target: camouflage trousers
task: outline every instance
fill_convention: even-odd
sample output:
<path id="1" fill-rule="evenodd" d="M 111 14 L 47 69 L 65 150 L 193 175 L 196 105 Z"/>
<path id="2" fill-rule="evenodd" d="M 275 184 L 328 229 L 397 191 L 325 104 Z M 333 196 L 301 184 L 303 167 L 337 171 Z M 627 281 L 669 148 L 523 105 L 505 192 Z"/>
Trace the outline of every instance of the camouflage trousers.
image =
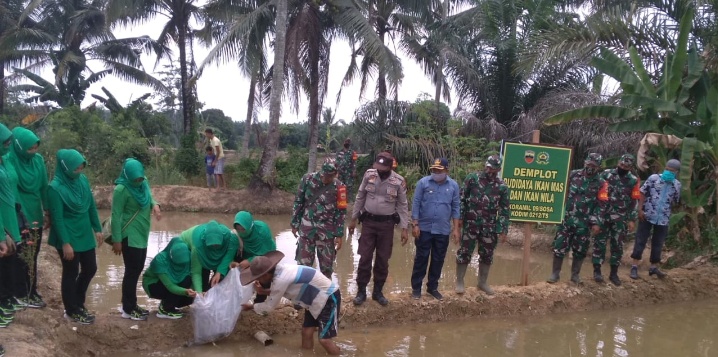
<path id="1" fill-rule="evenodd" d="M 592 264 L 601 264 L 604 262 L 606 254 L 606 246 L 610 241 L 610 252 L 611 254 L 609 264 L 613 266 L 617 266 L 619 265 L 623 255 L 623 247 L 628 231 L 627 222 L 619 220 L 607 223 L 601 228 L 601 232 L 594 237 L 594 247 L 592 259 Z"/>
<path id="2" fill-rule="evenodd" d="M 457 264 L 466 264 L 470 263 L 473 252 L 478 242 L 479 262 L 490 265 L 492 264 L 494 252 L 498 242 L 498 235 L 495 231 L 495 224 L 490 225 L 484 225 L 472 227 L 464 230 L 460 244 L 460 246 L 456 254 L 456 260 Z"/>
<path id="3" fill-rule="evenodd" d="M 322 273 L 330 279 L 333 272 L 333 267 L 336 257 L 336 247 L 334 241 L 334 237 L 323 232 L 319 233 L 308 234 L 300 233 L 297 243 L 297 249 L 295 259 L 299 265 L 314 267 L 315 257 L 318 256 L 319 268 Z"/>
<path id="4" fill-rule="evenodd" d="M 573 253 L 573 257 L 579 259 L 584 259 L 587 255 L 590 244 L 590 227 L 588 222 L 584 220 L 577 220 L 572 218 L 568 218 L 559 227 L 553 243 L 553 252 L 556 257 L 564 258 L 570 248 Z"/>

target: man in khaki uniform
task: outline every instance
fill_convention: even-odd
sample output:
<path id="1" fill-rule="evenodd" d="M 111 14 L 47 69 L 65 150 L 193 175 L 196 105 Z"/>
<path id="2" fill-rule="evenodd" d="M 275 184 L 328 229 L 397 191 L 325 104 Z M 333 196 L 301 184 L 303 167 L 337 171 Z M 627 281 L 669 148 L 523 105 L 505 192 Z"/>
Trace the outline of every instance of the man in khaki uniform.
<path id="1" fill-rule="evenodd" d="M 387 305 L 388 301 L 381 293 L 388 274 L 388 263 L 392 253 L 394 233 L 394 226 L 398 224 L 402 227 L 401 240 L 403 245 L 408 242 L 408 225 L 409 219 L 406 183 L 403 177 L 392 171 L 393 157 L 388 152 L 382 152 L 376 158 L 373 168 L 366 171 L 363 178 L 357 194 L 352 214 L 352 221 L 349 227 L 349 234 L 353 235 L 357 222 L 361 221 L 363 225 L 359 241 L 358 254 L 361 255 L 357 272 L 358 293 L 353 301 L 354 305 L 362 305 L 366 299 L 366 288 L 371 278 L 372 272 L 372 259 L 376 250 L 375 263 L 373 267 L 374 281 L 373 299 L 383 306 Z"/>

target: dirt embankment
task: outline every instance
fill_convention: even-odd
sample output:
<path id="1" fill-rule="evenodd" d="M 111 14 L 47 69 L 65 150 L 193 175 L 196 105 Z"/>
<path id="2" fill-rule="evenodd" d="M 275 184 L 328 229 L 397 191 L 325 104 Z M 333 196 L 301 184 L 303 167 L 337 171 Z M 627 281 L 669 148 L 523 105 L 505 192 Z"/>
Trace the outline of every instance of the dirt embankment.
<path id="1" fill-rule="evenodd" d="M 291 214 L 294 197 L 290 193 L 279 190 L 275 190 L 270 197 L 260 197 L 245 189 L 241 190 L 210 191 L 206 188 L 190 186 L 179 186 L 169 185 L 167 186 L 153 186 L 151 190 L 154 198 L 161 206 L 164 211 L 175 211 L 217 213 L 235 213 L 242 210 L 247 210 L 255 214 Z M 98 186 L 92 189 L 99 209 L 110 209 L 114 186 Z"/>
<path id="2" fill-rule="evenodd" d="M 584 269 L 583 277 L 586 282 L 581 287 L 566 283 L 566 271 L 563 282 L 553 285 L 541 282 L 526 287 L 514 286 L 496 286 L 496 296 L 490 297 L 471 288 L 462 296 L 447 291 L 444 302 L 423 298 L 418 302 L 411 299 L 408 293 L 390 294 L 390 306 L 382 307 L 370 300 L 358 309 L 350 304 L 351 296 L 344 294 L 341 326 L 346 329 L 363 328 L 373 326 L 402 325 L 482 317 L 543 315 L 564 312 L 597 310 L 659 303 L 676 302 L 718 297 L 718 267 L 705 264 L 693 264 L 691 269 L 676 269 L 669 271 L 669 277 L 664 280 L 648 278 L 643 270 L 642 279 L 635 281 L 628 278 L 626 269 L 620 272 L 624 284 L 621 288 L 608 284 L 597 284 L 589 280 L 590 269 Z M 41 291 L 50 306 L 42 310 L 27 310 L 17 314 L 16 322 L 0 333 L 0 339 L 8 351 L 8 356 L 98 356 L 121 352 L 160 352 L 177 348 L 192 338 L 191 320 L 187 318 L 176 321 L 160 320 L 153 316 L 146 322 L 137 322 L 121 319 L 117 313 L 99 313 L 95 325 L 79 326 L 62 319 L 62 306 L 59 287 L 60 263 L 56 254 L 45 249 L 41 255 L 40 273 Z M 303 316 L 287 305 L 265 318 L 252 313 L 243 314 L 234 332 L 227 340 L 246 340 L 259 329 L 272 334 L 299 333 Z M 139 330 L 130 329 L 138 324 Z"/>

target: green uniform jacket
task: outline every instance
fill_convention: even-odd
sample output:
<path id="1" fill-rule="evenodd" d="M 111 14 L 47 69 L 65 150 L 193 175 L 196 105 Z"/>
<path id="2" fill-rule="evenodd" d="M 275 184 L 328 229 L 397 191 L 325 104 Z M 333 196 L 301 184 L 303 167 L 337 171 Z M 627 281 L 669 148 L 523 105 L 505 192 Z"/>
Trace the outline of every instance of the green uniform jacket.
<path id="1" fill-rule="evenodd" d="M 7 231 L 16 242 L 20 242 L 21 239 L 16 211 L 14 203 L 3 201 L 5 200 L 0 200 L 0 221 L 0 234 L 2 234 L 2 238 L 4 241 L 4 231 Z M 16 200 L 17 190 L 17 176 L 12 166 L 8 162 L 4 156 L 2 159 L 2 165 L 0 165 L 0 180 L 7 180 L 10 191 L 8 194 Z"/>
<path id="2" fill-rule="evenodd" d="M 149 290 L 149 286 L 158 282 L 160 282 L 173 294 L 183 296 L 188 296 L 185 288 L 179 286 L 174 282 L 168 274 L 157 273 L 148 267 L 145 271 L 143 277 L 143 288 L 147 295 L 150 296 Z M 181 240 L 178 238 L 173 238 L 163 251 L 169 251 L 174 243 Z"/>
<path id="3" fill-rule="evenodd" d="M 41 188 L 39 191 L 31 192 L 25 191 L 20 187 L 18 185 L 18 195 L 16 199 L 22 206 L 23 212 L 30 224 L 37 222 L 38 227 L 42 227 L 44 224 L 44 214 L 43 210 L 48 208 L 48 204 L 47 197 L 48 177 L 45 166 L 43 164 L 44 172 L 37 178 L 42 180 Z"/>
<path id="4" fill-rule="evenodd" d="M 214 266 L 210 267 L 202 265 L 198 255 L 198 249 L 204 249 L 203 247 L 199 248 L 194 246 L 192 237 L 195 230 L 202 225 L 197 225 L 181 233 L 180 237 L 187 245 L 190 249 L 191 253 L 191 270 L 193 289 L 195 292 L 199 293 L 203 292 L 202 279 L 202 269 L 213 270 L 220 273 L 222 276 L 226 276 L 229 270 L 230 265 L 237 253 L 238 247 L 239 245 L 237 237 L 227 229 L 225 235 L 228 234 L 229 244 L 227 250 L 218 266 Z"/>
<path id="5" fill-rule="evenodd" d="M 101 232 L 101 226 L 94 198 L 92 198 L 88 211 L 80 214 L 76 214 L 70 211 L 65 209 L 65 204 L 57 191 L 50 186 L 47 191 L 48 203 L 51 219 L 52 227 L 50 231 L 49 239 L 48 243 L 58 249 L 62 249 L 62 245 L 66 243 L 70 244 L 75 252 L 83 252 L 96 248 L 95 232 Z"/>
<path id="6" fill-rule="evenodd" d="M 150 222 L 152 209 L 156 203 L 153 198 L 151 204 L 141 208 L 136 199 L 134 199 L 127 188 L 123 185 L 116 185 L 113 193 L 111 226 L 113 243 L 120 243 L 124 238 L 128 238 L 128 245 L 133 248 L 146 249 L 147 247 L 150 230 Z M 127 222 L 135 216 L 133 220 L 127 225 Z M 123 232 L 122 228 L 127 226 Z"/>

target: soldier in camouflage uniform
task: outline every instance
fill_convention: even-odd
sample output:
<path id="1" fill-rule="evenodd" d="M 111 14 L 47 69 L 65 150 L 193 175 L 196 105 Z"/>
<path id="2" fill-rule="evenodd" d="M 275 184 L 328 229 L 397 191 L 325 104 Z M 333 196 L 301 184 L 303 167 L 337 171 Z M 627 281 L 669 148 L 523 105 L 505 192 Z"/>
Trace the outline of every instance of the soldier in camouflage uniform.
<path id="1" fill-rule="evenodd" d="M 337 190 L 342 184 L 337 178 L 337 168 L 333 161 L 328 161 L 323 164 L 320 172 L 305 174 L 300 182 L 294 203 L 292 220 L 291 224 L 293 236 L 298 237 L 297 245 L 296 260 L 300 265 L 313 266 L 316 254 L 318 255 L 320 271 L 330 279 L 333 272 L 333 265 L 336 258 L 336 252 L 341 248 L 345 222 L 346 208 L 342 209 L 337 207 Z"/>
<path id="2" fill-rule="evenodd" d="M 569 175 L 568 197 L 567 197 L 565 214 L 563 222 L 559 227 L 553 243 L 554 256 L 552 273 L 547 282 L 555 284 L 558 280 L 564 258 L 570 247 L 573 253 L 573 259 L 571 271 L 571 281 L 580 284 L 579 274 L 590 244 L 591 230 L 598 229 L 598 194 L 601 184 L 600 176 L 602 157 L 599 153 L 589 153 L 585 161 L 583 169 L 572 170 Z"/>
<path id="3" fill-rule="evenodd" d="M 493 259 L 493 254 L 498 242 L 498 237 L 501 236 L 501 241 L 505 242 L 510 218 L 509 188 L 498 176 L 502 162 L 500 156 L 488 156 L 484 171 L 480 173 L 472 173 L 467 176 L 461 190 L 461 217 L 463 229 L 463 235 L 456 256 L 457 268 L 456 293 L 464 293 L 464 277 L 475 246 L 478 241 L 479 265 L 479 279 L 478 288 L 489 295 L 495 294 L 487 283 L 489 272 Z"/>
<path id="4" fill-rule="evenodd" d="M 344 149 L 336 154 L 336 163 L 339 174 L 338 178 L 347 188 L 347 197 L 352 197 L 353 188 L 353 184 L 356 176 L 355 153 L 354 151 L 350 149 L 351 144 L 351 140 L 347 138 L 344 142 L 343 147 Z"/>
<path id="5" fill-rule="evenodd" d="M 615 286 L 620 286 L 621 282 L 617 274 L 618 267 L 623 254 L 623 244 L 628 233 L 634 230 L 637 217 L 638 188 L 639 180 L 631 171 L 636 159 L 631 155 L 625 154 L 620 158 L 617 168 L 606 170 L 601 174 L 601 184 L 607 191 L 604 197 L 599 196 L 599 225 L 601 231 L 594 236 L 594 249 L 592 258 L 594 267 L 594 280 L 599 283 L 603 281 L 601 266 L 604 260 L 606 252 L 606 245 L 610 240 L 611 250 L 609 279 Z"/>

